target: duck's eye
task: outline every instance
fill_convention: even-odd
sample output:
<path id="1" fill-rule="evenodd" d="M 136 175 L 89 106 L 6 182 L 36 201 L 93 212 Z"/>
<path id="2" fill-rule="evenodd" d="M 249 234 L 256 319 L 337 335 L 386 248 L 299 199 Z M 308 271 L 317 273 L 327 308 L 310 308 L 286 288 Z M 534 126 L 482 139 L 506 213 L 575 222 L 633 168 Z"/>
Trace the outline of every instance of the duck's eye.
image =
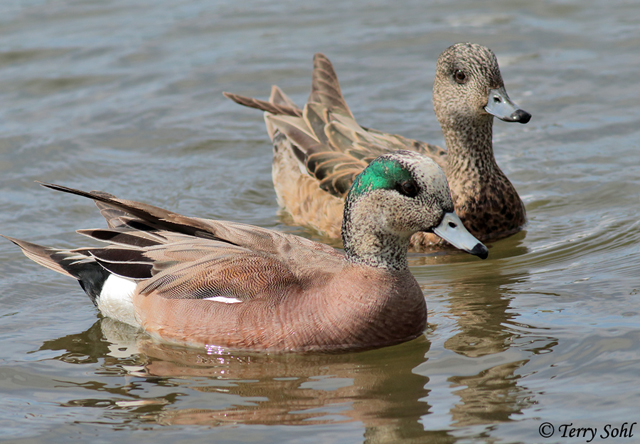
<path id="1" fill-rule="evenodd" d="M 466 74 L 461 70 L 459 69 L 455 71 L 454 76 L 455 79 L 457 83 L 462 84 L 464 83 L 466 79 Z"/>
<path id="2" fill-rule="evenodd" d="M 414 180 L 408 180 L 399 184 L 398 191 L 403 195 L 407 197 L 413 198 L 413 197 L 417 196 L 419 190 L 417 185 Z"/>

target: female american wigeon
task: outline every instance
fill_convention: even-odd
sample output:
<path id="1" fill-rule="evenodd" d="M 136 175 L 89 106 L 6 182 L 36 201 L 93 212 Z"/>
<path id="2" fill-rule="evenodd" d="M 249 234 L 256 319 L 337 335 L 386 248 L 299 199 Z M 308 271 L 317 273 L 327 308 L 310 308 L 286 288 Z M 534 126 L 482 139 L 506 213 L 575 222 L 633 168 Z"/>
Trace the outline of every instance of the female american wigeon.
<path id="1" fill-rule="evenodd" d="M 468 230 L 481 241 L 497 240 L 520 230 L 526 221 L 524 206 L 516 190 L 497 164 L 493 153 L 492 140 L 493 116 L 508 122 L 528 123 L 530 114 L 517 107 L 508 97 L 494 53 L 486 47 L 470 43 L 460 43 L 447 48 L 438 59 L 433 90 L 434 109 L 444 134 L 447 150 L 430 144 L 362 127 L 355 120 L 342 95 L 337 77 L 329 60 L 322 54 L 315 54 L 311 94 L 303 110 L 297 107 L 277 86 L 273 86 L 269 102 L 226 93 L 225 95 L 240 104 L 265 111 L 267 130 L 274 144 L 273 179 L 279 205 L 292 215 L 293 223 L 313 228 L 325 236 L 339 238 L 344 199 L 355 177 L 372 160 L 385 152 L 400 149 L 413 150 L 431 157 L 445 170 L 451 189 L 455 210 Z M 412 238 L 410 249 L 421 251 L 442 246 L 443 241 L 433 234 L 419 233 Z"/>
<path id="2" fill-rule="evenodd" d="M 145 204 L 118 198 L 103 192 L 85 192 L 57 185 L 42 184 L 49 188 L 94 199 L 109 228 L 81 230 L 77 232 L 109 244 L 103 247 L 87 247 L 70 250 L 53 249 L 10 238 L 29 258 L 46 267 L 76 279 L 103 315 L 143 328 L 153 336 L 167 341 L 201 347 L 219 346 L 237 349 L 287 351 L 328 351 L 372 348 L 394 344 L 417 337 L 424 331 L 427 319 L 425 297 L 408 268 L 407 251 L 411 235 L 418 231 L 434 232 L 459 248 L 482 258 L 487 258 L 488 250 L 465 229 L 455 213 L 444 173 L 430 158 L 414 152 L 397 151 L 375 159 L 354 181 L 344 207 L 343 230 L 344 255 L 326 245 L 293 235 L 243 224 L 187 217 Z"/>

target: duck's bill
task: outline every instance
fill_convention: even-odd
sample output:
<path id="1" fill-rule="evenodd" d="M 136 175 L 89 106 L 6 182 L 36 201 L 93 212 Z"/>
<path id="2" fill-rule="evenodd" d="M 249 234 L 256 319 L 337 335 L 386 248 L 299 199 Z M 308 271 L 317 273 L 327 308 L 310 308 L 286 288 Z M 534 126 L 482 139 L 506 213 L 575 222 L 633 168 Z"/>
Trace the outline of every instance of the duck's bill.
<path id="1" fill-rule="evenodd" d="M 531 114 L 519 108 L 516 104 L 512 102 L 503 86 L 497 89 L 489 89 L 488 102 L 485 108 L 487 112 L 504 121 L 509 122 L 517 122 L 525 124 L 531 119 Z"/>
<path id="2" fill-rule="evenodd" d="M 445 214 L 440 224 L 432 230 L 433 232 L 457 248 L 468 253 L 475 255 L 483 259 L 488 258 L 488 250 L 486 246 L 480 242 L 472 235 L 466 229 L 457 215 L 453 211 Z"/>

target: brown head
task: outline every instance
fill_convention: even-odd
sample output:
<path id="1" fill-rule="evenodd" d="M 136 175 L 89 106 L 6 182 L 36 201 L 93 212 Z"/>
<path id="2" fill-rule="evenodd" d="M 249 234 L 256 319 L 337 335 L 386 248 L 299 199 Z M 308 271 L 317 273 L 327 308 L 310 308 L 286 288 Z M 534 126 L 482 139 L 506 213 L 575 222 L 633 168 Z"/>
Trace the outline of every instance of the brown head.
<path id="1" fill-rule="evenodd" d="M 506 92 L 496 56 L 491 50 L 481 45 L 470 43 L 458 43 L 446 49 L 440 56 L 437 62 L 436 73 L 433 90 L 433 102 L 436 115 L 443 128 L 463 124 L 467 125 L 479 120 L 491 122 L 494 115 L 504 121 L 526 123 L 530 120 L 531 115 L 518 107 L 510 100 Z"/>

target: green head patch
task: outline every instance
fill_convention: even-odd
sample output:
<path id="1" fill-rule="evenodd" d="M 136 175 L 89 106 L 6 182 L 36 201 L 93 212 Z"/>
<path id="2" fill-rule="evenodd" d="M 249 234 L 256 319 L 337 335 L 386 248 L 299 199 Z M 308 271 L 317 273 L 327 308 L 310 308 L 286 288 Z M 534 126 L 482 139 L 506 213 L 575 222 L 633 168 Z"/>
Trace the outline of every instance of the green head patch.
<path id="1" fill-rule="evenodd" d="M 356 177 L 349 193 L 354 197 L 361 195 L 376 189 L 397 189 L 400 184 L 410 181 L 413 182 L 412 175 L 401 163 L 394 159 L 382 157 L 376 159 L 364 170 Z"/>

